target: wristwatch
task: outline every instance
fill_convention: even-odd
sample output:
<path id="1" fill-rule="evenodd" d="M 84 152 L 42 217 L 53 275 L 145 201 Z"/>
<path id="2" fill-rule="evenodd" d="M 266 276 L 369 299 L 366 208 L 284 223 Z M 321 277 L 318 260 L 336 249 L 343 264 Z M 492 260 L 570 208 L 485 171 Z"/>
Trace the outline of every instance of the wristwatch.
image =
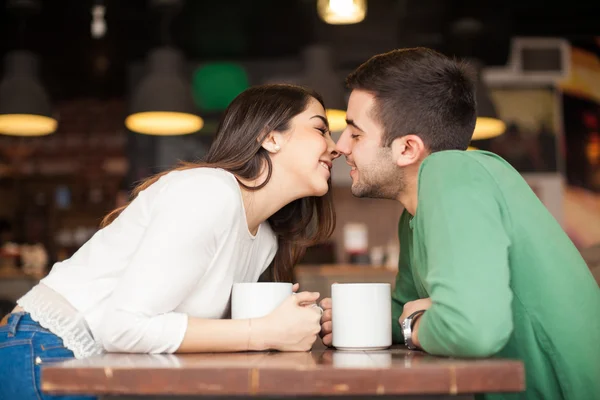
<path id="1" fill-rule="evenodd" d="M 414 323 L 426 310 L 418 310 L 413 313 L 401 322 L 401 325 L 404 338 L 405 345 L 408 349 L 413 350 L 417 349 L 412 340 L 412 330 Z"/>

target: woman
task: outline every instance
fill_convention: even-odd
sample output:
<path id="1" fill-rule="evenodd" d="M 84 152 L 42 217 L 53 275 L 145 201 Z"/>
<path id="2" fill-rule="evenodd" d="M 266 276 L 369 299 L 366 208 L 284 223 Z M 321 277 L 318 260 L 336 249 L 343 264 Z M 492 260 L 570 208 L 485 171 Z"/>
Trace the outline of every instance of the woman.
<path id="1" fill-rule="evenodd" d="M 338 156 L 329 132 L 322 98 L 316 93 L 292 85 L 267 85 L 248 89 L 237 97 L 226 110 L 214 142 L 203 163 L 191 163 L 150 178 L 136 188 L 132 202 L 106 216 L 101 229 L 69 259 L 56 264 L 49 275 L 18 301 L 18 305 L 0 331 L 0 398 L 43 399 L 39 383 L 40 363 L 73 357 L 81 358 L 105 352 L 163 353 L 221 352 L 274 349 L 284 351 L 305 351 L 310 349 L 318 334 L 320 314 L 316 308 L 302 306 L 317 301 L 319 293 L 302 292 L 291 297 L 268 316 L 251 321 L 226 319 L 232 285 L 236 282 L 255 282 L 270 264 L 275 281 L 289 281 L 292 277 L 292 268 L 307 247 L 330 236 L 335 226 L 335 217 L 329 192 L 331 162 Z"/>

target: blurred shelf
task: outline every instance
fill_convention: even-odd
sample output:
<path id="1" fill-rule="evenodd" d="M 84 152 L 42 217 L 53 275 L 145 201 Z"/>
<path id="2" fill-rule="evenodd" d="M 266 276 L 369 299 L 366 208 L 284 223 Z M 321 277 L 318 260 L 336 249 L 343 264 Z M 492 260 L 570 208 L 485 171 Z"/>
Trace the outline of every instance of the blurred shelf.
<path id="1" fill-rule="evenodd" d="M 320 293 L 322 298 L 331 296 L 331 285 L 334 283 L 389 283 L 394 289 L 397 271 L 384 267 L 368 265 L 328 264 L 314 265 L 304 264 L 302 265 L 297 265 L 294 270 L 294 281 L 300 284 L 300 290 L 316 291 Z"/>

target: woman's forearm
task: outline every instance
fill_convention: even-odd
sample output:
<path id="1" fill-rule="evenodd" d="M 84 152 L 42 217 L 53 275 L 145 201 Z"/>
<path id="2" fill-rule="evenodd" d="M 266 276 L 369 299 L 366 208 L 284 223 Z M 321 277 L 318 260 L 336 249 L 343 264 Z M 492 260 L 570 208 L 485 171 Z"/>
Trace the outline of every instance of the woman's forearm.
<path id="1" fill-rule="evenodd" d="M 188 317 L 188 326 L 182 342 L 177 351 L 179 353 L 220 352 L 255 351 L 267 350 L 269 347 L 267 338 L 265 336 L 264 321 L 261 319 L 254 319 L 250 320 L 246 319 L 234 320 L 224 319 L 220 320 L 216 319 L 204 319 Z"/>

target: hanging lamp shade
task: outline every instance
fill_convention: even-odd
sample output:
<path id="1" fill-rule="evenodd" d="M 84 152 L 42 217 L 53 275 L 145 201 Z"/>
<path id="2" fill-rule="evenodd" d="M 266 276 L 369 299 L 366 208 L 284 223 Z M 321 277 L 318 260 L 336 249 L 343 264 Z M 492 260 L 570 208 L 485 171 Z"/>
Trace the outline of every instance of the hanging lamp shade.
<path id="1" fill-rule="evenodd" d="M 504 133 L 506 129 L 506 125 L 499 117 L 496 108 L 490 95 L 489 90 L 482 77 L 482 68 L 480 63 L 474 62 L 477 69 L 476 91 L 477 111 L 477 119 L 472 140 L 476 140 L 489 139 L 500 135 Z"/>
<path id="2" fill-rule="evenodd" d="M 34 53 L 24 50 L 19 50 L 8 53 L 5 58 L 5 73 L 0 85 L 0 134 L 15 136 L 41 136 L 50 134 L 56 131 L 58 123 L 52 114 L 52 107 L 48 96 L 39 79 L 39 60 Z"/>
<path id="3" fill-rule="evenodd" d="M 126 127 L 132 131 L 144 134 L 155 135 L 180 135 L 189 134 L 199 131 L 203 125 L 203 120 L 197 115 L 193 100 L 190 82 L 184 76 L 184 56 L 177 50 L 170 47 L 162 47 L 152 51 L 148 58 L 147 73 L 133 93 L 130 106 L 130 113 L 125 122 Z"/>
<path id="4" fill-rule="evenodd" d="M 326 108 L 326 114 L 331 132 L 338 132 L 343 131 L 346 127 L 346 101 L 344 94 L 343 80 L 338 77 L 335 71 L 330 47 L 319 45 L 309 45 L 303 51 L 303 55 L 305 66 L 306 80 L 305 84 L 309 87 L 317 91 L 323 97 Z"/>

